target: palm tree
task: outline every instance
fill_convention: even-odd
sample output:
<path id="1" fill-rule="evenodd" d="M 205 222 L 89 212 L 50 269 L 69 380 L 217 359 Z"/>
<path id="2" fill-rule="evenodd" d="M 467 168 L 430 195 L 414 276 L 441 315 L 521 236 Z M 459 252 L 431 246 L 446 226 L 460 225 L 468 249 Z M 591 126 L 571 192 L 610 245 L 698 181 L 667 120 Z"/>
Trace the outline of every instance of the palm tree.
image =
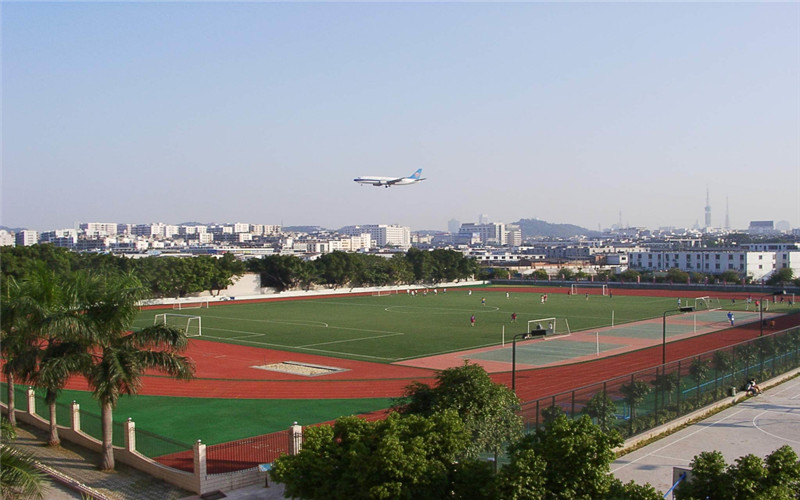
<path id="1" fill-rule="evenodd" d="M 36 467 L 36 460 L 29 454 L 24 452 L 10 444 L 16 437 L 16 433 L 9 421 L 3 418 L 0 425 L 2 437 L 0 444 L 0 497 L 9 499 L 16 498 L 35 498 L 40 499 L 44 497 L 45 476 Z"/>
<path id="2" fill-rule="evenodd" d="M 3 369 L 7 384 L 8 416 L 9 423 L 12 427 L 16 426 L 15 407 L 15 383 L 30 380 L 36 365 L 36 337 L 28 320 L 35 307 L 24 286 L 16 281 L 13 277 L 9 277 L 4 285 L 4 290 L 2 294 L 0 317 L 0 351 L 4 362 Z"/>
<path id="3" fill-rule="evenodd" d="M 130 274 L 94 278 L 85 290 L 85 314 L 89 324 L 92 349 L 92 361 L 86 373 L 88 382 L 101 407 L 102 435 L 101 470 L 114 470 L 112 413 L 122 394 L 135 395 L 142 385 L 142 378 L 147 370 L 156 370 L 181 380 L 188 380 L 194 377 L 194 365 L 190 359 L 180 354 L 189 344 L 184 331 L 165 325 L 156 325 L 132 332 L 132 326 L 138 310 L 137 301 L 143 298 L 143 288 L 138 280 Z"/>
<path id="4" fill-rule="evenodd" d="M 71 376 L 85 370 L 88 365 L 89 357 L 85 337 L 85 321 L 84 308 L 78 297 L 79 284 L 84 282 L 76 276 L 65 277 L 41 267 L 34 270 L 26 281 L 26 293 L 34 304 L 26 318 L 26 324 L 37 339 L 35 349 L 39 364 L 32 376 L 33 384 L 46 389 L 45 401 L 48 406 L 50 415 L 49 422 L 50 434 L 48 444 L 52 446 L 60 445 L 57 423 L 56 408 L 57 397 Z"/>

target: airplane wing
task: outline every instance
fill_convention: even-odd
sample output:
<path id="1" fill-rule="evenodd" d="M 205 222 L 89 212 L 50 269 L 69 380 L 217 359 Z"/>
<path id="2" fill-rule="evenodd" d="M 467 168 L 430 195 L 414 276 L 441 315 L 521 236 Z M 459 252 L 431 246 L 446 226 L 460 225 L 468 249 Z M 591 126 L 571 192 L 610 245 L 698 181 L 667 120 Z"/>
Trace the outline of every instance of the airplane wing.
<path id="1" fill-rule="evenodd" d="M 398 178 L 392 179 L 385 181 L 385 184 L 389 185 L 393 185 L 406 179 L 408 179 L 405 177 L 402 177 Z"/>

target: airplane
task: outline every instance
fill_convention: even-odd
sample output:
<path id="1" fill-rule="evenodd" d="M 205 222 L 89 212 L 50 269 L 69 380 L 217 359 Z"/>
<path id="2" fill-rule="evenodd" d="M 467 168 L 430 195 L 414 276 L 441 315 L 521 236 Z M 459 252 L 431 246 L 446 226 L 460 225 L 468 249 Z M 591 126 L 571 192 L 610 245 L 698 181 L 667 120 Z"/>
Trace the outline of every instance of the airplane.
<path id="1" fill-rule="evenodd" d="M 420 168 L 411 175 L 407 177 L 394 178 L 392 177 L 359 177 L 353 180 L 361 184 L 369 184 L 378 187 L 383 186 L 387 188 L 394 185 L 410 185 L 425 180 L 425 178 L 421 178 L 422 169 Z"/>

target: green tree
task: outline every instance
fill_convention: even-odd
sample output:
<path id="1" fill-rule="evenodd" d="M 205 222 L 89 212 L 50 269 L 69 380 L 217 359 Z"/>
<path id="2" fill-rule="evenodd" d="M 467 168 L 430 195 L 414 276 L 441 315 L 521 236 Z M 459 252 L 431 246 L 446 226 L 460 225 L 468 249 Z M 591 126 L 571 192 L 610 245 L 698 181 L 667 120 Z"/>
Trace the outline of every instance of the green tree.
<path id="1" fill-rule="evenodd" d="M 678 375 L 675 373 L 663 373 L 656 376 L 650 383 L 653 385 L 657 392 L 661 394 L 662 407 L 664 404 L 664 394 L 668 395 L 668 401 L 671 405 L 673 393 L 678 386 L 679 382 Z"/>
<path id="2" fill-rule="evenodd" d="M 712 366 L 716 372 L 716 375 L 724 377 L 730 373 L 733 367 L 731 355 L 728 351 L 718 350 L 714 353 L 712 360 Z"/>
<path id="3" fill-rule="evenodd" d="M 345 286 L 353 280 L 357 273 L 358 268 L 355 255 L 339 251 L 335 251 L 324 255 L 315 261 L 320 275 L 325 283 L 332 285 L 336 288 Z"/>
<path id="4" fill-rule="evenodd" d="M 95 278 L 82 290 L 89 333 L 87 340 L 91 343 L 92 362 L 86 373 L 86 377 L 94 396 L 101 405 L 102 435 L 101 470 L 113 470 L 115 466 L 112 445 L 112 413 L 122 395 L 137 393 L 142 384 L 142 377 L 147 370 L 155 370 L 180 380 L 190 380 L 194 373 L 194 366 L 190 359 L 180 354 L 188 344 L 185 332 L 165 325 L 155 325 L 134 332 L 132 328 L 138 310 L 136 303 L 145 296 L 144 289 L 136 278 L 129 274 Z"/>
<path id="5" fill-rule="evenodd" d="M 0 496 L 5 499 L 32 498 L 40 499 L 44 497 L 44 487 L 47 483 L 45 476 L 36 466 L 37 463 L 33 456 L 15 447 L 12 443 L 16 436 L 16 431 L 9 421 L 4 418 L 0 424 L 0 429 L 2 436 L 0 440 Z"/>
<path id="6" fill-rule="evenodd" d="M 509 277 L 509 272 L 507 269 L 503 268 L 491 268 L 492 278 L 495 279 L 508 279 Z"/>
<path id="7" fill-rule="evenodd" d="M 285 455 L 275 460 L 271 477 L 285 485 L 287 496 L 309 499 L 372 499 L 407 498 L 434 500 L 448 498 L 480 498 L 472 490 L 470 496 L 454 496 L 454 485 L 469 482 L 465 475 L 479 474 L 486 480 L 491 481 L 490 471 L 472 461 L 459 460 L 459 456 L 469 440 L 469 434 L 454 411 L 445 411 L 429 416 L 391 414 L 384 420 L 371 423 L 356 417 L 339 418 L 333 426 L 325 425 L 307 428 L 302 450 L 296 456 Z"/>
<path id="8" fill-rule="evenodd" d="M 687 283 L 689 279 L 689 275 L 687 272 L 683 271 L 678 268 L 672 268 L 667 271 L 666 275 L 666 279 L 673 283 Z"/>
<path id="9" fill-rule="evenodd" d="M 721 273 L 719 277 L 725 282 L 730 283 L 737 283 L 741 281 L 741 276 L 737 271 L 731 270 L 727 270 Z"/>
<path id="10" fill-rule="evenodd" d="M 606 497 L 607 500 L 663 500 L 664 495 L 649 484 L 640 485 L 633 482 L 623 483 L 618 480 L 614 480 Z"/>
<path id="11" fill-rule="evenodd" d="M 557 276 L 559 279 L 567 281 L 573 279 L 575 275 L 574 271 L 570 268 L 562 267 L 557 272 Z"/>
<path id="12" fill-rule="evenodd" d="M 800 489 L 800 462 L 797 455 L 791 447 L 786 444 L 769 455 L 764 460 L 752 454 L 741 457 L 732 465 L 727 465 L 721 453 L 717 451 L 702 452 L 691 461 L 692 479 L 681 483 L 675 491 L 675 496 L 678 500 L 714 498 L 722 498 L 734 500 L 792 500 L 797 498 L 797 493 Z"/>
<path id="13" fill-rule="evenodd" d="M 394 254 L 388 263 L 391 275 L 395 284 L 411 284 L 414 280 L 414 274 L 412 266 L 404 254 Z"/>
<path id="14" fill-rule="evenodd" d="M 629 282 L 635 282 L 639 280 L 642 274 L 632 269 L 628 269 L 618 274 L 620 281 Z"/>
<path id="15" fill-rule="evenodd" d="M 698 402 L 700 401 L 701 389 L 701 384 L 707 377 L 710 370 L 710 361 L 702 359 L 698 357 L 693 360 L 689 368 L 689 374 L 696 384 L 696 397 Z"/>
<path id="16" fill-rule="evenodd" d="M 269 287 L 274 288 L 279 292 L 293 288 L 301 278 L 305 264 L 299 257 L 288 255 L 269 255 L 259 259 L 252 259 L 247 262 L 248 268 L 251 272 L 259 273 L 262 287 Z"/>
<path id="17" fill-rule="evenodd" d="M 429 281 L 431 278 L 433 266 L 433 259 L 430 252 L 420 250 L 413 247 L 407 251 L 406 257 L 410 264 L 414 274 L 414 278 L 416 282 L 422 282 Z"/>
<path id="18" fill-rule="evenodd" d="M 794 274 L 792 269 L 788 267 L 784 267 L 786 268 L 781 268 L 774 271 L 767 280 L 766 284 L 769 285 L 776 286 L 792 282 L 794 278 Z"/>
<path id="19" fill-rule="evenodd" d="M 617 431 L 604 431 L 592 423 L 590 418 L 585 415 L 577 419 L 569 419 L 562 415 L 531 434 L 525 436 L 510 448 L 510 468 L 508 473 L 501 471 L 498 477 L 498 491 L 531 491 L 530 496 L 521 494 L 513 498 L 582 499 L 606 498 L 616 481 L 610 473 L 610 464 L 615 459 L 614 448 L 623 442 Z M 515 471 L 533 474 L 537 477 L 519 477 Z"/>
<path id="20" fill-rule="evenodd" d="M 540 280 L 548 280 L 549 276 L 547 272 L 543 269 L 538 269 L 529 275 L 531 279 Z"/>
<path id="21" fill-rule="evenodd" d="M 590 399 L 582 410 L 583 413 L 594 419 L 596 423 L 602 430 L 606 431 L 610 429 L 617 410 L 616 405 L 606 392 L 598 392 Z"/>
<path id="22" fill-rule="evenodd" d="M 629 384 L 624 384 L 620 387 L 620 391 L 624 396 L 630 408 L 630 415 L 632 421 L 635 418 L 636 414 L 636 408 L 641 401 L 643 401 L 647 394 L 651 391 L 651 387 L 644 382 L 636 380 L 638 381 L 633 381 Z"/>
<path id="23" fill-rule="evenodd" d="M 465 448 L 464 456 L 474 458 L 481 452 L 491 452 L 497 457 L 505 444 L 514 440 L 522 433 L 522 419 L 515 413 L 519 408 L 519 400 L 513 392 L 504 385 L 494 383 L 482 367 L 476 364 L 466 362 L 461 366 L 439 371 L 436 377 L 436 384 L 432 387 L 420 382 L 415 382 L 407 387 L 404 396 L 394 406 L 401 414 L 415 414 L 429 416 L 445 410 L 455 410 L 462 419 L 471 436 L 470 444 Z"/>
<path id="24" fill-rule="evenodd" d="M 0 323 L 2 327 L 0 331 L 0 351 L 3 361 L 2 369 L 7 381 L 7 395 L 9 422 L 12 426 L 16 426 L 15 400 L 15 386 L 17 382 L 25 382 L 30 380 L 35 372 L 38 347 L 36 332 L 29 318 L 38 306 L 30 297 L 22 285 L 13 276 L 9 276 L 3 283 L 3 293 L 0 299 Z"/>
<path id="25" fill-rule="evenodd" d="M 60 443 L 58 432 L 56 412 L 56 400 L 71 375 L 79 373 L 88 366 L 89 354 L 81 336 L 84 332 L 84 306 L 80 301 L 77 294 L 80 282 L 76 276 L 62 277 L 48 269 L 41 267 L 31 273 L 26 281 L 26 293 L 33 307 L 28 310 L 25 318 L 29 331 L 33 332 L 37 339 L 35 349 L 38 360 L 38 368 L 30 374 L 34 384 L 45 389 L 45 401 L 49 409 L 49 445 L 57 447 Z"/>

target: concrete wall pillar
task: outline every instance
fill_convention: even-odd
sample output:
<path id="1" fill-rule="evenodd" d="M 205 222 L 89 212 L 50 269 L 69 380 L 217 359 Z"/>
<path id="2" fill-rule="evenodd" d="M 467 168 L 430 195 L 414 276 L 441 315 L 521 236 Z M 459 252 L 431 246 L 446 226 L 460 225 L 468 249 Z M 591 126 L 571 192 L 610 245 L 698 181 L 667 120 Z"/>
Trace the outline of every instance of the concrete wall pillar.
<path id="1" fill-rule="evenodd" d="M 288 434 L 289 444 L 289 455 L 297 455 L 302 448 L 303 434 L 303 428 L 295 422 L 290 426 Z"/>
<path id="2" fill-rule="evenodd" d="M 27 390 L 27 413 L 32 416 L 36 414 L 36 404 L 35 393 L 34 388 L 30 387 Z"/>
<path id="3" fill-rule="evenodd" d="M 77 432 L 81 430 L 80 413 L 80 404 L 75 401 L 71 402 L 71 429 Z"/>
<path id="4" fill-rule="evenodd" d="M 125 444 L 127 451 L 132 452 L 136 451 L 135 423 L 130 418 L 128 418 L 124 425 L 125 433 Z"/>
<path id="5" fill-rule="evenodd" d="M 194 474 L 198 480 L 199 479 L 201 485 L 207 474 L 207 466 L 206 445 L 199 440 L 194 444 L 193 451 Z"/>

